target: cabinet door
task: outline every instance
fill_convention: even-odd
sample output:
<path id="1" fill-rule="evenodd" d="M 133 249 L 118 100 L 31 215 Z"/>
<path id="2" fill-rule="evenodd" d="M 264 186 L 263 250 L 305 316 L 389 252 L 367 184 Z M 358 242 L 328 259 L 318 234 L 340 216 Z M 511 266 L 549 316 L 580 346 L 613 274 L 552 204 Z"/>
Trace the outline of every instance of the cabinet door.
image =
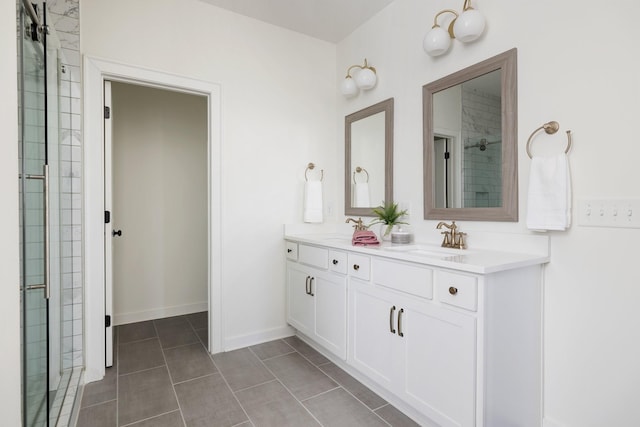
<path id="1" fill-rule="evenodd" d="M 394 357 L 398 343 L 395 332 L 398 306 L 393 310 L 394 305 L 392 297 L 389 293 L 375 288 L 370 284 L 352 278 L 350 282 L 349 299 L 349 363 L 382 386 L 390 390 L 394 390 L 397 374 L 396 357 Z"/>
<path id="2" fill-rule="evenodd" d="M 307 293 L 309 289 L 311 278 L 313 274 L 308 268 L 302 267 L 292 262 L 287 262 L 287 322 L 302 333 L 311 337 L 313 336 L 314 328 L 314 298 Z"/>
<path id="3" fill-rule="evenodd" d="M 328 273 L 319 274 L 314 275 L 313 285 L 312 285 L 315 303 L 315 337 L 319 344 L 320 344 L 344 360 L 346 357 L 346 329 L 347 325 L 346 316 L 347 290 L 346 283 L 346 277 L 343 277 Z"/>
<path id="4" fill-rule="evenodd" d="M 443 426 L 475 426 L 476 330 L 475 318 L 434 304 L 417 304 L 413 301 L 406 301 L 403 305 L 401 324 L 403 347 L 403 397 L 413 406 Z"/>

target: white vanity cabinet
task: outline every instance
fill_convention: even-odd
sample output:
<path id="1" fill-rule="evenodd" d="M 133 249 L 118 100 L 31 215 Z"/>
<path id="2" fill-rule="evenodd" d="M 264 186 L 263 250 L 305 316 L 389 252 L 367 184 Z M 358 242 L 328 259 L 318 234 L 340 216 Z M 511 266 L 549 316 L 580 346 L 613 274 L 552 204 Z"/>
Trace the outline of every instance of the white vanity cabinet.
<path id="1" fill-rule="evenodd" d="M 312 246 L 300 245 L 297 249 L 298 260 L 294 262 L 290 257 L 287 263 L 287 320 L 289 324 L 342 359 L 346 359 L 346 317 L 347 289 L 345 271 L 341 274 L 341 270 L 346 270 L 346 254 Z M 331 253 L 331 261 L 329 265 L 329 257 Z"/>
<path id="2" fill-rule="evenodd" d="M 539 427 L 541 423 L 540 403 L 541 383 L 541 297 L 542 265 L 548 261 L 547 256 L 481 251 L 460 252 L 460 256 L 442 258 L 402 254 L 394 247 L 363 248 L 334 244 L 306 244 L 289 239 L 287 245 L 297 243 L 295 260 L 290 256 L 287 262 L 288 301 L 288 320 L 303 336 L 342 359 L 334 361 L 423 425 L 477 427 L 506 426 Z"/>

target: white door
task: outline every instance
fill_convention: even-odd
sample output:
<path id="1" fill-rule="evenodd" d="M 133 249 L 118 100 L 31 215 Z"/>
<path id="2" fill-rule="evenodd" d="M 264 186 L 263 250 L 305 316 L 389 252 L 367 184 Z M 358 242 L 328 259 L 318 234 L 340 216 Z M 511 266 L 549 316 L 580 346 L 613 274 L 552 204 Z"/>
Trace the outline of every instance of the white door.
<path id="1" fill-rule="evenodd" d="M 104 81 L 104 109 L 105 113 L 104 118 L 104 170 L 105 172 L 104 187 L 105 225 L 104 223 L 105 243 L 105 366 L 110 368 L 113 364 L 113 331 L 112 327 L 113 311 L 113 243 L 112 239 L 118 235 L 114 234 L 113 225 L 112 192 L 113 181 L 112 176 L 112 143 L 111 96 L 111 81 Z"/>
<path id="2" fill-rule="evenodd" d="M 312 285 L 312 291 L 315 304 L 315 328 L 314 335 L 325 347 L 344 360 L 346 359 L 346 314 L 347 294 L 346 277 L 324 273 L 321 275 L 316 275 Z"/>
<path id="3" fill-rule="evenodd" d="M 295 263 L 287 262 L 287 283 L 288 295 L 287 320 L 289 324 L 304 334 L 312 337 L 314 330 L 314 318 L 315 314 L 312 288 L 313 284 L 312 279 L 313 273 L 306 268 L 303 268 Z"/>

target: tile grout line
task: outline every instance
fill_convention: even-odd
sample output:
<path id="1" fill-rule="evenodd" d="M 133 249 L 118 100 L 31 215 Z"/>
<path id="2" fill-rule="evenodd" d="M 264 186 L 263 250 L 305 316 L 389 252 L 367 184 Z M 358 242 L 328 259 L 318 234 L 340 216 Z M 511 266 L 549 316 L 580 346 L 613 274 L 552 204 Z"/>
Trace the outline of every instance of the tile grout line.
<path id="1" fill-rule="evenodd" d="M 186 426 L 186 422 L 184 416 L 177 394 L 171 373 L 168 367 L 168 364 L 166 358 L 165 352 L 160 341 L 160 347 L 162 355 L 170 381 L 172 390 L 175 398 L 183 425 Z M 154 320 L 153 325 L 159 341 L 159 333 L 155 322 Z"/>
<path id="2" fill-rule="evenodd" d="M 251 418 L 242 404 L 237 397 L 235 393 L 232 388 L 231 388 L 222 371 L 217 365 L 213 359 L 213 355 L 208 352 L 208 349 L 207 352 L 212 362 L 213 363 L 228 389 L 231 393 L 238 404 L 247 418 L 247 420 L 252 424 L 250 425 L 255 426 Z M 244 421 L 235 425 L 240 425 L 246 421 Z"/>
<path id="3" fill-rule="evenodd" d="M 267 371 L 271 373 L 278 382 L 293 398 L 320 426 L 325 427 L 316 417 L 292 392 L 280 379 L 260 358 L 256 355 L 250 347 L 248 347 L 250 351 L 258 360 Z M 294 352 L 299 354 L 301 356 L 299 352 L 294 348 Z M 291 347 L 286 341 L 285 343 Z M 283 355 L 277 356 L 278 357 L 285 356 Z M 286 354 L 292 354 L 291 352 Z M 269 359 L 274 359 L 274 357 Z"/>

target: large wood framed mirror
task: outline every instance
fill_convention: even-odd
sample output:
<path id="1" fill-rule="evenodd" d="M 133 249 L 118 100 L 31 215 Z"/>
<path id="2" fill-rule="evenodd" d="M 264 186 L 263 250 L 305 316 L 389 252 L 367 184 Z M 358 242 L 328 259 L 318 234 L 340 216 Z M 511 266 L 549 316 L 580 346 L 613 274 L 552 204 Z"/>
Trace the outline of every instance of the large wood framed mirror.
<path id="1" fill-rule="evenodd" d="M 515 48 L 423 86 L 424 210 L 424 219 L 495 221 L 518 221 L 517 132 L 517 51 Z"/>
<path id="2" fill-rule="evenodd" d="M 345 215 L 372 216 L 372 208 L 381 205 L 383 201 L 393 201 L 393 149 L 394 99 L 390 98 L 351 114 L 345 117 Z"/>

